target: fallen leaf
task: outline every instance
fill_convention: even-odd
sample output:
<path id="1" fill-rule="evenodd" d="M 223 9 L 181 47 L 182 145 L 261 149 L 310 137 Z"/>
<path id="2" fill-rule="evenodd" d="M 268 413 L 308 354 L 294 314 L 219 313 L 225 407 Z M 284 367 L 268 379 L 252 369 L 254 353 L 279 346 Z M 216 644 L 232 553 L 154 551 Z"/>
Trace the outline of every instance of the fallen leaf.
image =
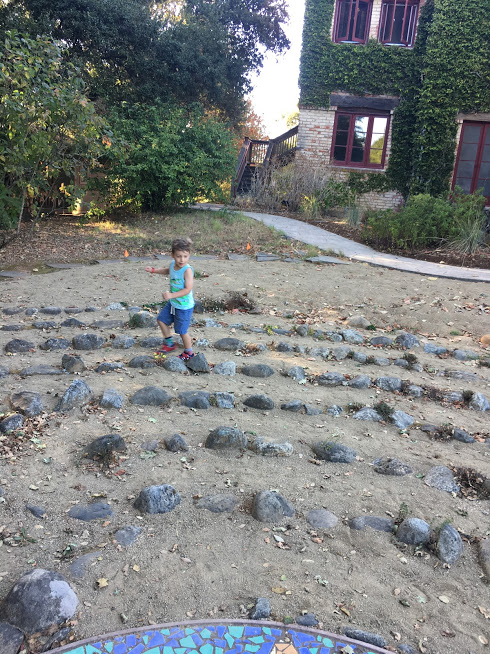
<path id="1" fill-rule="evenodd" d="M 490 619 L 490 610 L 485 608 L 481 606 L 478 607 L 480 612 L 486 619 Z"/>
<path id="2" fill-rule="evenodd" d="M 136 572 L 139 572 L 140 570 L 140 566 L 136 564 L 134 564 L 132 569 Z"/>
<path id="3" fill-rule="evenodd" d="M 478 640 L 484 645 L 488 645 L 489 641 L 485 636 L 481 635 L 479 635 Z"/>
<path id="4" fill-rule="evenodd" d="M 340 607 L 340 609 L 343 613 L 349 617 L 350 617 L 351 614 L 350 613 L 348 609 L 344 607 Z"/>
<path id="5" fill-rule="evenodd" d="M 272 587 L 272 592 L 282 595 L 282 594 L 286 594 L 286 589 L 283 587 Z"/>
<path id="6" fill-rule="evenodd" d="M 99 588 L 103 588 L 108 586 L 108 580 L 105 578 L 99 578 L 97 581 L 98 586 Z"/>
<path id="7" fill-rule="evenodd" d="M 443 595 L 442 595 L 437 598 L 441 601 L 441 602 L 446 604 L 450 603 L 450 600 L 447 596 Z"/>

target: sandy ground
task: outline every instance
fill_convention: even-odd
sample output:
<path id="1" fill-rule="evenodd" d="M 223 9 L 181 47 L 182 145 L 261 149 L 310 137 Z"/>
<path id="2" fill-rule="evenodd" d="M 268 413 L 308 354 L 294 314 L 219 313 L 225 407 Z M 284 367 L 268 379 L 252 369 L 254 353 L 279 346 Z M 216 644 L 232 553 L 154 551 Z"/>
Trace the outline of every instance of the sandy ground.
<path id="1" fill-rule="evenodd" d="M 59 397 L 73 380 L 72 375 L 20 377 L 15 371 L 39 363 L 59 366 L 63 352 L 36 351 L 7 357 L 2 348 L 12 338 L 26 338 L 38 345 L 53 335 L 72 338 L 79 330 L 64 327 L 44 333 L 34 329 L 17 333 L 0 331 L 1 363 L 13 372 L 1 381 L 0 408 L 7 414 L 11 393 L 21 390 L 40 391 L 48 413 L 25 454 L 0 459 L 0 482 L 5 500 L 0 506 L 2 534 L 23 532 L 37 541 L 9 541 L 0 548 L 0 600 L 16 580 L 34 566 L 59 571 L 68 578 L 80 601 L 76 638 L 81 638 L 125 628 L 190 619 L 244 617 L 257 596 L 271 599 L 273 619 L 295 618 L 303 611 L 315 612 L 323 628 L 338 633 L 346 624 L 384 635 L 392 648 L 403 641 L 426 653 L 450 654 L 486 651 L 489 623 L 478 607 L 490 610 L 489 592 L 477 558 L 476 540 L 490 533 L 489 501 L 465 499 L 427 487 L 421 477 L 434 465 L 467 466 L 490 477 L 489 443 L 435 442 L 416 428 L 403 435 L 392 425 L 356 421 L 346 417 L 305 416 L 279 410 L 282 402 L 298 398 L 318 407 L 355 402 L 371 406 L 382 399 L 423 422 L 446 423 L 483 434 L 489 433 L 489 414 L 375 390 L 301 385 L 278 373 L 294 365 L 304 366 L 311 375 L 328 371 L 376 376 L 391 375 L 444 389 L 481 391 L 490 398 L 489 369 L 412 350 L 432 372 L 409 372 L 396 367 L 360 366 L 352 361 L 328 361 L 269 350 L 247 359 L 211 348 L 202 349 L 211 365 L 232 359 L 238 364 L 269 363 L 277 373 L 266 380 L 243 376 L 181 375 L 158 369 L 100 374 L 93 371 L 101 361 L 124 361 L 149 351 L 140 348 L 79 352 L 89 369 L 79 375 L 90 385 L 97 399 L 107 387 L 117 388 L 128 398 L 141 386 L 156 385 L 175 395 L 185 390 L 229 391 L 235 393 L 235 410 L 137 407 L 126 401 L 122 410 L 76 409 L 64 415 L 51 413 Z M 423 277 L 358 264 L 318 267 L 308 263 L 197 261 L 194 268 L 210 276 L 196 281 L 196 297 L 221 298 L 229 291 L 246 291 L 262 309 L 262 315 L 205 315 L 224 322 L 287 328 L 306 320 L 316 329 L 340 329 L 353 314 L 362 314 L 381 330 L 403 328 L 418 333 L 421 341 L 481 351 L 478 338 L 489 331 L 489 285 Z M 0 282 L 0 306 L 105 306 L 121 300 L 131 305 L 159 301 L 167 280 L 144 273 L 144 264 L 126 262 L 68 270 Z M 384 532 L 349 530 L 347 519 L 361 515 L 396 516 L 404 502 L 412 515 L 438 527 L 448 520 L 466 536 L 463 557 L 448 570 L 429 552 L 415 553 Z M 250 452 L 218 453 L 202 447 L 209 430 L 225 424 L 294 445 L 291 458 L 260 457 Z M 249 513 L 255 492 L 275 488 L 292 503 L 298 513 L 281 524 L 287 531 L 273 532 L 274 525 L 257 522 Z M 116 431 L 126 439 L 129 452 L 108 471 L 80 459 L 80 452 L 92 439 Z M 133 507 L 134 498 L 145 485 L 171 483 L 183 497 L 178 509 L 163 515 L 143 515 Z M 249 343 L 289 342 L 309 346 L 336 347 L 310 338 L 289 337 L 205 327 L 193 329 L 192 336 L 211 341 L 233 334 Z M 314 463 L 310 445 L 321 440 L 337 440 L 357 450 L 359 460 L 351 464 Z M 111 519 L 84 523 L 65 515 L 72 505 L 107 500 L 115 513 Z M 196 497 L 231 492 L 240 499 L 235 511 L 219 515 L 194 507 Z M 191 447 L 184 457 L 161 448 L 149 459 L 140 446 L 175 433 L 182 433 Z M 395 456 L 411 466 L 414 474 L 401 478 L 376 475 L 371 462 L 379 456 Z M 323 507 L 339 516 L 339 524 L 329 531 L 313 531 L 304 518 L 309 510 Z M 114 531 L 130 524 L 143 529 L 135 544 L 125 549 L 113 543 Z M 253 393 L 267 393 L 277 405 L 273 411 L 246 410 L 241 401 Z M 72 578 L 69 567 L 75 557 L 99 551 L 80 580 Z M 446 369 L 476 372 L 481 376 L 477 383 L 443 378 L 436 373 Z M 89 323 L 94 319 L 127 317 L 127 312 L 103 311 L 75 316 Z M 26 503 L 45 507 L 46 519 L 37 519 L 25 509 Z M 3 324 L 33 321 L 22 314 L 3 318 Z M 127 330 L 134 337 L 153 335 L 153 330 Z M 373 351 L 394 358 L 399 351 Z M 74 558 L 61 557 L 69 545 Z M 123 329 L 101 332 L 108 338 Z M 352 348 L 372 355 L 365 345 Z M 98 579 L 108 580 L 100 589 Z"/>

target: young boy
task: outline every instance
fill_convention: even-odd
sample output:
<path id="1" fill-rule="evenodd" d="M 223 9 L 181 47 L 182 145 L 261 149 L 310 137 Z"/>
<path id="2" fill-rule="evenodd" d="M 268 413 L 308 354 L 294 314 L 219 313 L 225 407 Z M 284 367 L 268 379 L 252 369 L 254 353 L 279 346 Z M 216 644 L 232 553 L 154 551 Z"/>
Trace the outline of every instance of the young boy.
<path id="1" fill-rule="evenodd" d="M 162 332 L 164 339 L 161 349 L 156 353 L 170 353 L 178 347 L 172 340 L 170 325 L 174 323 L 175 332 L 181 335 L 184 347 L 183 353 L 178 357 L 185 362 L 194 356 L 191 337 L 187 334 L 192 317 L 194 304 L 193 293 L 193 270 L 189 264 L 191 241 L 186 238 L 177 238 L 172 243 L 172 254 L 173 260 L 167 268 L 160 268 L 146 267 L 144 270 L 152 274 L 170 275 L 170 291 L 163 292 L 163 299 L 168 301 L 157 317 L 158 324 Z"/>

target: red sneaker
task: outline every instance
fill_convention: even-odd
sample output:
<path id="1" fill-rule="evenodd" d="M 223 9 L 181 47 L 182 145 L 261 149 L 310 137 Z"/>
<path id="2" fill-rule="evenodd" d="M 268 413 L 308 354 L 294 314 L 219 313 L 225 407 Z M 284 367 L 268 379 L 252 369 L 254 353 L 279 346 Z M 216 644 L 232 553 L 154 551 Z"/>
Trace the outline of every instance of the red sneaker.
<path id="1" fill-rule="evenodd" d="M 178 358 L 185 362 L 194 357 L 196 355 L 193 353 L 184 352 L 178 356 Z"/>
<path id="2" fill-rule="evenodd" d="M 171 344 L 173 345 L 168 345 L 164 343 L 159 350 L 156 351 L 157 355 L 159 353 L 168 353 L 174 351 L 177 347 L 178 346 L 174 343 Z"/>

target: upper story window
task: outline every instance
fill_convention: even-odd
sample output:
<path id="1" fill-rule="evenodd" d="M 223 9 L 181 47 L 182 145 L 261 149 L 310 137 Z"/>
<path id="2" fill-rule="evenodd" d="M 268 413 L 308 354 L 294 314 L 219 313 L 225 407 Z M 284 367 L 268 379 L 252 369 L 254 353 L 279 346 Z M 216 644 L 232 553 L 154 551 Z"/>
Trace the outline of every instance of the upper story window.
<path id="1" fill-rule="evenodd" d="M 389 115 L 372 114 L 362 112 L 349 112 L 337 111 L 334 128 L 331 159 L 333 164 L 351 167 L 383 168 L 385 164 L 386 148 L 389 125 Z"/>
<path id="2" fill-rule="evenodd" d="M 370 21 L 371 17 L 372 0 L 337 0 L 333 39 L 335 42 L 358 43 L 365 44 L 369 34 Z"/>
<path id="3" fill-rule="evenodd" d="M 419 0 L 383 0 L 381 10 L 379 30 L 379 40 L 386 45 L 395 45 L 409 47 L 414 43 L 418 12 Z"/>

